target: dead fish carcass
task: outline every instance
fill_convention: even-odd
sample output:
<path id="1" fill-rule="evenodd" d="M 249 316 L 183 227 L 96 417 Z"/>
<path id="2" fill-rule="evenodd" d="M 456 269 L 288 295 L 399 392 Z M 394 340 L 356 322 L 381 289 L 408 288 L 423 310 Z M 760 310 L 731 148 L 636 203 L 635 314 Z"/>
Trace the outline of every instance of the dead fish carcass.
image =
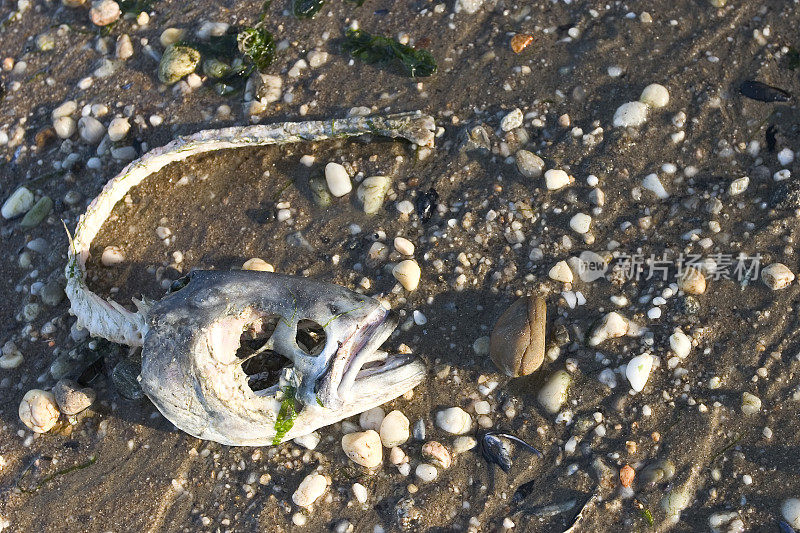
<path id="1" fill-rule="evenodd" d="M 170 163 L 180 161 L 192 155 L 222 149 L 306 141 L 367 134 L 404 138 L 420 145 L 433 146 L 433 119 L 417 112 L 390 115 L 241 127 L 202 131 L 153 150 L 133 162 L 107 184 L 80 219 L 70 244 L 66 278 L 72 313 L 91 334 L 118 343 L 143 347 L 140 381 L 145 394 L 175 426 L 191 435 L 229 445 L 270 445 L 298 437 L 401 396 L 423 381 L 425 370 L 424 364 L 410 354 L 391 355 L 379 348 L 398 324 L 388 310 L 377 300 L 338 286 L 305 278 L 258 271 L 194 271 L 174 292 L 157 302 L 135 301 L 135 312 L 93 293 L 86 287 L 85 264 L 92 241 L 118 201 L 143 180 Z"/>

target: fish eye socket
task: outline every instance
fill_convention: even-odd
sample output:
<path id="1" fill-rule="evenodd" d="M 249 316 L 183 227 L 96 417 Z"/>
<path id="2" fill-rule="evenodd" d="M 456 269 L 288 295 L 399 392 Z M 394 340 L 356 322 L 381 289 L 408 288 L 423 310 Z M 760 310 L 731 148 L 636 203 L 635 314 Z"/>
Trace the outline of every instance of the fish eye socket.
<path id="1" fill-rule="evenodd" d="M 307 319 L 303 319 L 298 322 L 296 337 L 296 342 L 299 348 L 308 355 L 315 356 L 319 355 L 323 350 L 327 340 L 327 336 L 322 326 L 313 320 Z"/>
<path id="2" fill-rule="evenodd" d="M 187 286 L 191 280 L 191 274 L 187 274 L 187 275 L 175 280 L 171 283 L 167 293 L 169 294 L 177 292 Z"/>

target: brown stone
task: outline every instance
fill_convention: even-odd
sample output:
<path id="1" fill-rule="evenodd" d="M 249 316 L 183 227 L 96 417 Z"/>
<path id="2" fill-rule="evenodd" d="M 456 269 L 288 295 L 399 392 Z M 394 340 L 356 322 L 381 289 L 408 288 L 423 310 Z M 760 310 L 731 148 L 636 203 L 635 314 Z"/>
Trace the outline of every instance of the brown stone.
<path id="1" fill-rule="evenodd" d="M 533 41 L 534 37 L 528 34 L 515 34 L 511 39 L 510 43 L 512 50 L 516 53 L 520 53 Z"/>
<path id="2" fill-rule="evenodd" d="M 545 353 L 546 303 L 543 297 L 526 296 L 519 299 L 510 306 L 501 316 L 495 325 L 490 338 L 490 357 L 497 367 L 509 376 L 516 377 L 530 374 L 539 368 L 543 361 Z"/>

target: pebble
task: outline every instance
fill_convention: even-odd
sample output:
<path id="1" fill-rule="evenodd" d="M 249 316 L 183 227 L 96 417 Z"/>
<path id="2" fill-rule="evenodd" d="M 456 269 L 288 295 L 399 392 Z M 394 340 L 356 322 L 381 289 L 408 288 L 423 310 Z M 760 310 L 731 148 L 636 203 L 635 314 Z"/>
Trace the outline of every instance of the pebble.
<path id="1" fill-rule="evenodd" d="M 134 52 L 132 42 L 128 34 L 122 34 L 117 38 L 115 48 L 115 58 L 119 60 L 126 60 L 133 56 Z"/>
<path id="2" fill-rule="evenodd" d="M 591 216 L 584 213 L 576 213 L 570 220 L 569 224 L 571 229 L 577 233 L 581 234 L 585 234 L 589 232 L 590 227 L 592 220 Z"/>
<path id="3" fill-rule="evenodd" d="M 159 41 L 161 45 L 165 48 L 180 41 L 184 39 L 185 31 L 184 29 L 172 27 L 169 27 L 162 31 L 159 37 Z"/>
<path id="4" fill-rule="evenodd" d="M 459 407 L 452 407 L 440 411 L 436 413 L 435 420 L 437 427 L 451 434 L 460 435 L 467 433 L 472 428 L 472 421 L 469 414 Z"/>
<path id="5" fill-rule="evenodd" d="M 417 466 L 415 470 L 415 474 L 418 479 L 424 483 L 433 482 L 438 476 L 438 472 L 436 468 L 432 465 L 426 463 L 422 463 Z"/>
<path id="6" fill-rule="evenodd" d="M 666 190 L 657 175 L 652 173 L 646 176 L 645 176 L 642 182 L 642 186 L 646 189 L 652 192 L 660 199 L 664 199 L 669 198 L 670 194 Z"/>
<path id="7" fill-rule="evenodd" d="M 405 443 L 410 438 L 410 422 L 406 416 L 398 410 L 394 410 L 387 414 L 381 423 L 379 433 L 381 441 L 384 447 L 393 448 Z"/>
<path id="8" fill-rule="evenodd" d="M 71 115 L 77 111 L 77 101 L 69 100 L 64 102 L 53 110 L 51 113 L 51 118 L 54 122 L 58 118 Z"/>
<path id="9" fill-rule="evenodd" d="M 30 210 L 34 203 L 34 195 L 30 190 L 23 186 L 21 186 L 14 191 L 8 198 L 0 209 L 0 213 L 4 219 L 8 220 L 19 216 Z"/>
<path id="10" fill-rule="evenodd" d="M 57 382 L 52 391 L 56 402 L 61 412 L 67 415 L 75 415 L 83 411 L 92 405 L 96 398 L 96 394 L 94 390 L 88 387 L 84 388 L 74 381 L 69 379 L 62 379 Z"/>
<path id="11" fill-rule="evenodd" d="M 262 259 L 257 257 L 248 260 L 244 262 L 242 266 L 242 270 L 246 270 L 268 272 L 274 272 L 274 266 Z"/>
<path id="12" fill-rule="evenodd" d="M 791 149 L 787 148 L 783 148 L 777 155 L 778 162 L 783 166 L 787 166 L 793 162 L 795 158 L 794 153 Z"/>
<path id="13" fill-rule="evenodd" d="M 625 374 L 632 388 L 636 392 L 641 392 L 649 378 L 654 362 L 654 358 L 651 354 L 645 353 L 631 359 L 627 365 Z"/>
<path id="14" fill-rule="evenodd" d="M 305 477 L 301 482 L 297 489 L 292 496 L 292 501 L 297 505 L 305 508 L 310 506 L 320 497 L 324 494 L 327 489 L 328 483 L 326 477 L 317 473 L 312 473 Z"/>
<path id="15" fill-rule="evenodd" d="M 333 162 L 329 162 L 325 168 L 325 179 L 331 194 L 335 197 L 341 197 L 351 192 L 352 190 L 352 184 L 349 176 L 343 165 Z"/>
<path id="16" fill-rule="evenodd" d="M 359 424 L 362 429 L 369 430 L 379 431 L 384 418 L 386 417 L 384 410 L 380 407 L 376 407 L 363 412 L 359 416 Z"/>
<path id="17" fill-rule="evenodd" d="M 377 431 L 371 430 L 347 434 L 342 437 L 341 442 L 342 448 L 346 455 L 354 462 L 367 468 L 374 468 L 380 465 L 382 461 L 382 446 L 380 436 Z"/>
<path id="18" fill-rule="evenodd" d="M 691 340 L 680 328 L 676 328 L 673 334 L 669 338 L 670 349 L 673 351 L 678 358 L 683 359 L 687 357 L 691 351 L 692 345 Z"/>
<path id="19" fill-rule="evenodd" d="M 103 251 L 101 258 L 101 262 L 104 266 L 108 267 L 115 266 L 124 262 L 125 258 L 124 254 L 120 248 L 115 246 L 107 246 Z"/>
<path id="20" fill-rule="evenodd" d="M 415 246 L 411 241 L 403 237 L 396 237 L 394 240 L 394 246 L 397 251 L 402 254 L 408 256 L 413 256 L 415 250 Z"/>
<path id="21" fill-rule="evenodd" d="M 54 204 L 52 199 L 47 196 L 43 196 L 30 208 L 20 222 L 20 227 L 26 229 L 30 229 L 38 226 L 52 211 Z"/>
<path id="22" fill-rule="evenodd" d="M 491 333 L 489 351 L 490 357 L 494 364 L 508 376 L 515 377 L 529 375 L 539 368 L 543 362 L 545 353 L 546 305 L 545 299 L 541 297 L 526 296 L 517 300 L 499 317 Z"/>
<path id="23" fill-rule="evenodd" d="M 508 132 L 517 128 L 521 126 L 523 121 L 523 112 L 518 108 L 516 108 L 503 117 L 500 124 L 501 130 L 505 132 Z"/>
<path id="24" fill-rule="evenodd" d="M 539 178 L 543 173 L 545 164 L 543 159 L 537 155 L 527 150 L 519 150 L 515 156 L 516 164 L 519 171 L 522 175 L 528 178 Z"/>
<path id="25" fill-rule="evenodd" d="M 561 407 L 567 400 L 568 390 L 572 380 L 571 374 L 564 370 L 559 370 L 552 375 L 545 383 L 540 390 L 537 396 L 538 401 L 547 412 L 551 414 L 557 413 Z"/>
<path id="26" fill-rule="evenodd" d="M 297 512 L 292 515 L 292 523 L 297 526 L 300 527 L 304 526 L 307 522 L 307 518 L 303 513 Z"/>
<path id="27" fill-rule="evenodd" d="M 463 12 L 469 14 L 473 14 L 477 12 L 483 4 L 485 0 L 456 0 L 454 7 L 454 12 L 456 13 Z"/>
<path id="28" fill-rule="evenodd" d="M 574 279 L 573 273 L 567 262 L 562 260 L 558 262 L 549 270 L 548 275 L 551 279 L 564 283 L 572 283 Z"/>
<path id="29" fill-rule="evenodd" d="M 106 26 L 115 22 L 119 19 L 122 13 L 119 4 L 113 0 L 99 0 L 93 2 L 90 11 L 90 18 L 93 24 L 100 26 Z"/>
<path id="30" fill-rule="evenodd" d="M 692 267 L 688 267 L 678 281 L 678 287 L 686 293 L 688 294 L 697 295 L 703 294 L 706 290 L 707 284 L 705 277 L 698 269 Z"/>
<path id="31" fill-rule="evenodd" d="M 741 409 L 744 415 L 754 415 L 759 413 L 761 409 L 762 403 L 760 398 L 748 392 L 744 392 L 742 396 L 742 400 Z"/>
<path id="32" fill-rule="evenodd" d="M 172 44 L 165 51 L 159 64 L 158 73 L 159 80 L 163 83 L 170 85 L 175 83 L 185 76 L 193 72 L 200 61 L 201 57 L 200 53 L 196 50 L 188 46 Z"/>
<path id="33" fill-rule="evenodd" d="M 474 437 L 468 436 L 462 436 L 454 439 L 453 444 L 453 451 L 457 454 L 461 454 L 473 449 L 477 446 L 477 441 Z"/>
<path id="34" fill-rule="evenodd" d="M 368 496 L 368 492 L 365 486 L 359 483 L 354 483 L 352 486 L 352 491 L 354 496 L 358 502 L 362 504 L 366 503 Z"/>
<path id="35" fill-rule="evenodd" d="M 390 179 L 385 176 L 372 176 L 363 180 L 357 190 L 357 198 L 362 204 L 364 212 L 368 214 L 373 214 L 378 212 L 383 205 L 387 193 L 390 187 L 391 183 Z"/>
<path id="36" fill-rule="evenodd" d="M 392 273 L 396 280 L 408 291 L 413 291 L 418 288 L 421 276 L 421 270 L 418 264 L 412 259 L 405 259 L 393 267 Z"/>
<path id="37" fill-rule="evenodd" d="M 545 182 L 547 190 L 558 190 L 570 184 L 570 176 L 564 170 L 558 169 L 550 169 L 544 173 Z"/>
<path id="38" fill-rule="evenodd" d="M 13 369 L 18 367 L 23 361 L 23 355 L 13 341 L 7 341 L 2 348 L 2 354 L 0 357 L 0 368 L 5 369 Z"/>
<path id="39" fill-rule="evenodd" d="M 789 525 L 796 529 L 800 529 L 800 499 L 796 498 L 789 498 L 784 500 L 781 506 L 781 512 L 784 519 Z"/>
<path id="40" fill-rule="evenodd" d="M 329 59 L 329 55 L 327 52 L 316 50 L 311 50 L 307 55 L 307 61 L 310 68 L 316 68 L 326 63 Z"/>
<path id="41" fill-rule="evenodd" d="M 773 263 L 763 268 L 761 274 L 762 281 L 772 290 L 779 290 L 788 287 L 795 279 L 795 274 L 785 265 L 781 263 Z"/>
<path id="42" fill-rule="evenodd" d="M 130 124 L 127 118 L 120 117 L 116 117 L 109 124 L 107 132 L 110 140 L 116 142 L 125 138 L 130 129 Z"/>
<path id="43" fill-rule="evenodd" d="M 106 130 L 102 123 L 92 116 L 84 116 L 78 120 L 78 129 L 80 137 L 89 144 L 98 144 L 105 134 Z"/>
<path id="44" fill-rule="evenodd" d="M 294 438 L 293 442 L 309 450 L 314 450 L 318 445 L 321 440 L 321 436 L 317 431 L 302 436 Z"/>
<path id="45" fill-rule="evenodd" d="M 589 345 L 594 347 L 609 339 L 621 337 L 627 334 L 630 328 L 631 323 L 628 319 L 616 312 L 611 312 L 606 314 L 597 326 L 593 330 L 589 339 Z"/>
<path id="46" fill-rule="evenodd" d="M 657 84 L 649 84 L 642 92 L 639 101 L 654 108 L 661 108 L 666 106 L 669 101 L 669 92 L 663 85 Z"/>
<path id="47" fill-rule="evenodd" d="M 636 127 L 640 126 L 646 122 L 649 108 L 648 105 L 642 102 L 628 102 L 618 107 L 613 118 L 613 125 L 616 127 Z"/>
<path id="48" fill-rule="evenodd" d="M 18 413 L 20 418 L 25 425 L 33 431 L 37 433 L 45 433 L 55 426 L 60 415 L 59 410 L 52 392 L 36 389 L 31 389 L 23 397 L 20 404 Z"/>
<path id="49" fill-rule="evenodd" d="M 735 180 L 730 183 L 728 191 L 731 196 L 738 195 L 746 191 L 748 187 L 751 179 L 747 176 L 743 176 Z"/>
<path id="50" fill-rule="evenodd" d="M 45 284 L 40 291 L 39 296 L 43 303 L 51 307 L 58 305 L 63 299 L 65 295 L 64 290 L 59 280 L 55 279 Z"/>
<path id="51" fill-rule="evenodd" d="M 693 492 L 684 487 L 679 488 L 675 488 L 669 492 L 662 498 L 661 505 L 666 515 L 666 521 L 670 524 L 676 524 L 680 519 L 682 511 L 688 507 L 692 499 Z"/>
<path id="52" fill-rule="evenodd" d="M 398 447 L 394 447 L 390 449 L 390 456 L 389 454 L 390 462 L 394 465 L 399 465 L 408 461 L 408 457 L 402 449 Z"/>
<path id="53" fill-rule="evenodd" d="M 440 468 L 445 469 L 449 468 L 452 463 L 452 458 L 450 453 L 444 445 L 436 441 L 429 441 L 424 444 L 422 448 L 422 455 L 434 465 Z"/>
<path id="54" fill-rule="evenodd" d="M 77 123 L 71 116 L 60 116 L 53 120 L 53 126 L 56 133 L 61 139 L 68 139 L 74 134 L 77 128 Z"/>

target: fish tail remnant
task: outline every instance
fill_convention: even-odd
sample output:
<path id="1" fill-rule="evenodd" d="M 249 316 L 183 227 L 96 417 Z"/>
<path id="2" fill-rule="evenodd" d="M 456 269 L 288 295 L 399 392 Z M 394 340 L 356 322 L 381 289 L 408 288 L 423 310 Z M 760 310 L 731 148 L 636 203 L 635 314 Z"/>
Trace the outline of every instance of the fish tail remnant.
<path id="1" fill-rule="evenodd" d="M 86 328 L 91 335 L 105 338 L 113 342 L 135 346 L 141 345 L 147 329 L 145 317 L 148 306 L 137 305 L 137 311 L 130 311 L 115 302 L 101 298 L 87 288 L 85 278 L 85 265 L 92 242 L 118 202 L 134 187 L 169 164 L 184 160 L 191 156 L 224 149 L 321 140 L 370 134 L 404 139 L 421 146 L 433 146 L 435 124 L 432 117 L 417 111 L 387 115 L 350 117 L 338 120 L 295 122 L 232 127 L 215 130 L 204 130 L 185 137 L 180 137 L 162 147 L 153 149 L 129 164 L 115 177 L 106 184 L 100 194 L 93 200 L 77 223 L 74 238 L 69 236 L 68 260 L 65 271 L 67 282 L 66 293 L 71 301 L 71 312 L 77 317 L 79 325 Z"/>

